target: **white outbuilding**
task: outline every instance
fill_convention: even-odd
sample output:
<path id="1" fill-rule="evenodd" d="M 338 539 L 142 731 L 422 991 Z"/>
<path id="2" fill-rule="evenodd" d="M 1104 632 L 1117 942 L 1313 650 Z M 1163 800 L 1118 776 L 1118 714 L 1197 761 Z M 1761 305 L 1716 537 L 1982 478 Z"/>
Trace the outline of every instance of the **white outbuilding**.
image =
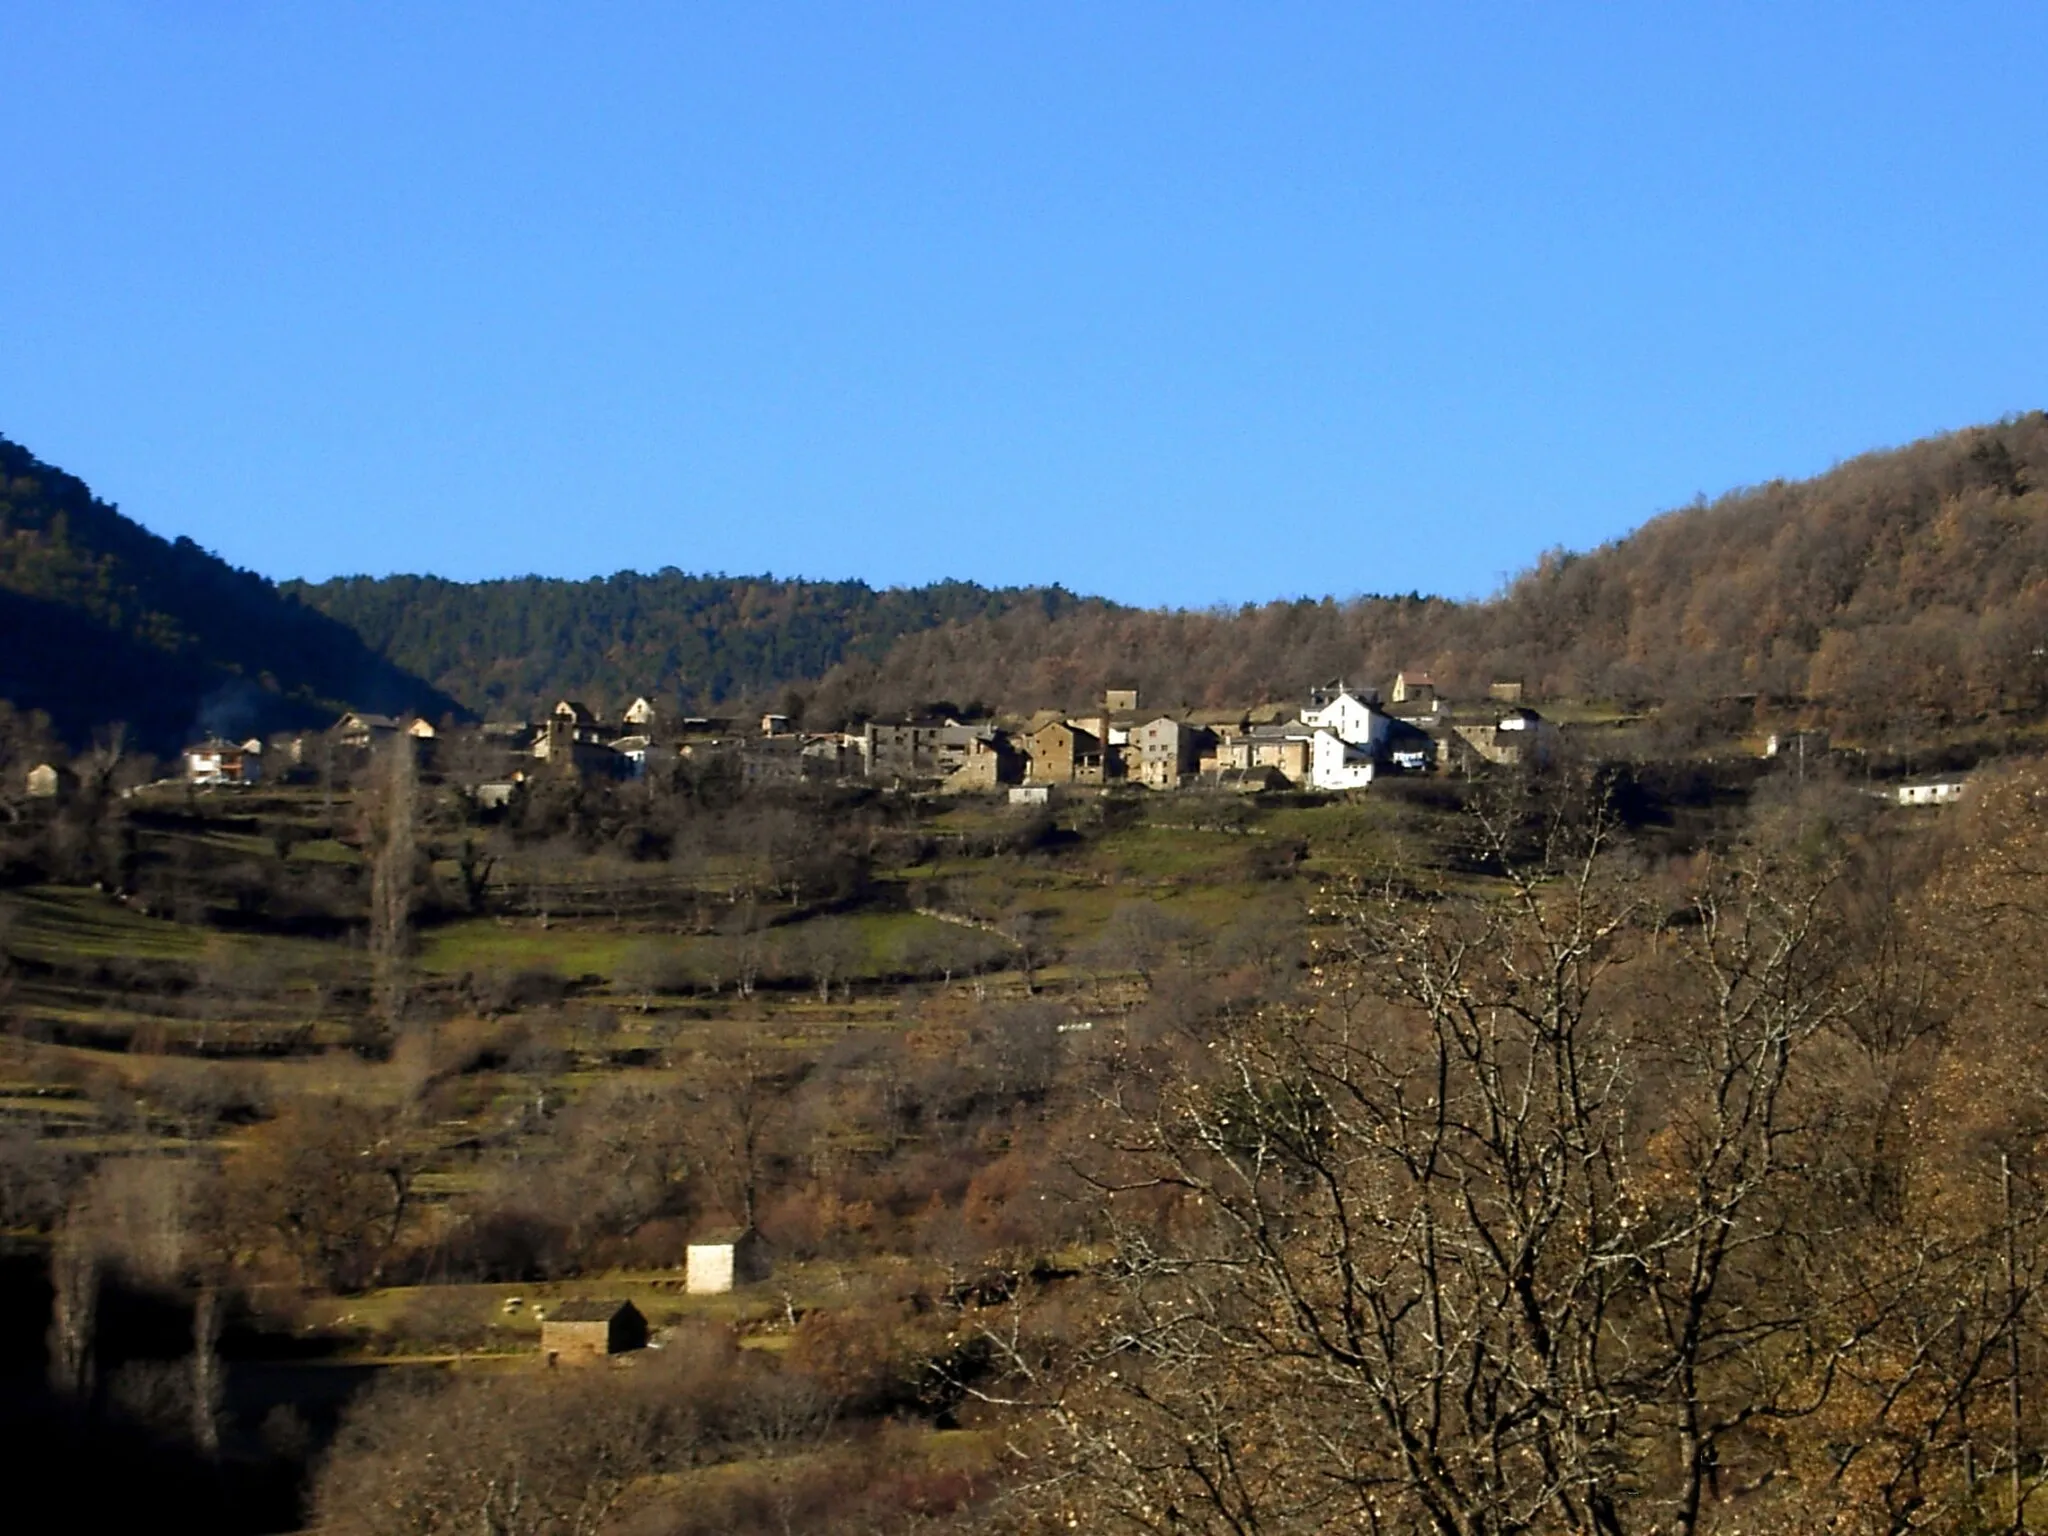
<path id="1" fill-rule="evenodd" d="M 688 1294 L 722 1294 L 740 1286 L 767 1280 L 772 1274 L 772 1258 L 767 1240 L 754 1228 L 736 1228 L 705 1233 L 687 1246 L 685 1261 L 685 1289 Z"/>

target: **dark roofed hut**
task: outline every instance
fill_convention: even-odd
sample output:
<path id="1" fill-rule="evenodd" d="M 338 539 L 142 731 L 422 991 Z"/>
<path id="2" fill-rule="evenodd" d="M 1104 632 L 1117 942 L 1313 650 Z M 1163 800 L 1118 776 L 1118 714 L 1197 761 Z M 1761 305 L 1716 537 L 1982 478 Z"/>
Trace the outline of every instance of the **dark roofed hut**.
<path id="1" fill-rule="evenodd" d="M 587 1362 L 644 1348 L 649 1338 L 646 1318 L 631 1301 L 617 1299 L 575 1298 L 556 1305 L 542 1321 L 542 1353 L 549 1364 Z"/>

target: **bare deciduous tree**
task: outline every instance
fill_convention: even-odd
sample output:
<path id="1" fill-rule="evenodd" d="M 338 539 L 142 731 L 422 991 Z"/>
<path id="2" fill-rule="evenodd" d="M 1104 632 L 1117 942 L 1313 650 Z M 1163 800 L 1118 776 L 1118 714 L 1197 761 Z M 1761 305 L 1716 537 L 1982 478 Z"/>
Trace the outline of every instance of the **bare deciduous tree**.
<path id="1" fill-rule="evenodd" d="M 998 925 L 998 932 L 1009 941 L 1022 974 L 1027 994 L 1036 992 L 1037 970 L 1043 962 L 1048 944 L 1048 936 L 1044 920 L 1035 910 L 1020 908 L 1006 915 Z"/>
<path id="2" fill-rule="evenodd" d="M 1171 1197 L 1179 1218 L 1124 1229 L 1122 1319 L 1094 1381 L 1063 1411 L 1098 1510 L 1146 1528 L 1431 1530 L 1454 1536 L 1513 1531 L 1694 1531 L 1724 1465 L 1759 1427 L 1812 1413 L 1826 1400 L 1846 1318 L 1778 1261 L 1823 1237 L 1832 1213 L 1798 1184 L 1817 1126 L 1794 1081 L 1810 1045 L 1839 1012 L 1824 919 L 1826 879 L 1754 859 L 1701 870 L 1671 923 L 1605 855 L 1608 827 L 1597 812 L 1575 829 L 1551 826 L 1532 852 L 1527 828 L 1482 816 L 1475 831 L 1500 887 L 1480 900 L 1359 900 L 1319 964 L 1346 977 L 1323 1008 L 1283 1008 L 1214 1031 L 1191 1078 L 1125 1103 L 1124 1163 L 1093 1174 L 1118 1199 Z"/>
<path id="3" fill-rule="evenodd" d="M 696 1151 L 696 1160 L 726 1215 L 746 1227 L 754 1227 L 768 1180 L 783 1150 L 780 1137 L 788 1118 L 789 1064 L 740 1039 L 722 1043 L 705 1056 L 690 1096 L 689 1134 Z"/>
<path id="4" fill-rule="evenodd" d="M 53 1295 L 49 1342 L 49 1365 L 53 1387 L 62 1398 L 82 1406 L 91 1401 L 94 1382 L 94 1348 L 102 1264 L 97 1235 L 84 1213 L 75 1209 L 59 1228 L 51 1247 L 50 1274 Z"/>
<path id="5" fill-rule="evenodd" d="M 374 1282 L 401 1237 L 419 1164 L 398 1115 L 338 1097 L 295 1101 L 236 1148 L 226 1164 L 227 1197 L 247 1243 L 254 1247 L 275 1244 L 293 1263 L 303 1281 L 346 1291 Z"/>
<path id="6" fill-rule="evenodd" d="M 598 1373 L 565 1371 L 522 1380 L 488 1375 L 431 1383 L 394 1382 L 378 1389 L 348 1419 L 313 1493 L 322 1528 L 348 1536 L 420 1536 L 488 1531 L 495 1536 L 592 1536 L 608 1527 L 633 1484 L 673 1459 L 685 1465 L 695 1437 L 688 1408 Z"/>
<path id="7" fill-rule="evenodd" d="M 372 803 L 367 850 L 371 868 L 369 942 L 372 965 L 373 1001 L 377 1021 L 387 1041 L 401 1033 L 408 999 L 413 915 L 417 891 L 419 852 L 416 829 L 418 791 L 416 754 L 412 738 L 401 733 L 383 747 L 377 767 L 376 794 Z"/>

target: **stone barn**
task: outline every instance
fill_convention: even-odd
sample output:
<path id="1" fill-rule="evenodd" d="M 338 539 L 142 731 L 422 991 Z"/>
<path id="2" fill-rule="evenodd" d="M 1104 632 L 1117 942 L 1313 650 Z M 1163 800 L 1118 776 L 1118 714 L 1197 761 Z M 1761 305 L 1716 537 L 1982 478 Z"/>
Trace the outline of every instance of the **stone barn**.
<path id="1" fill-rule="evenodd" d="M 750 1228 L 708 1233 L 689 1243 L 686 1254 L 685 1288 L 689 1294 L 716 1294 L 731 1291 L 734 1287 L 767 1280 L 772 1275 L 772 1258 L 767 1240 L 756 1230 Z"/>
<path id="2" fill-rule="evenodd" d="M 541 1338 L 543 1355 L 548 1364 L 588 1362 L 641 1349 L 648 1343 L 647 1320 L 634 1304 L 627 1300 L 580 1298 L 558 1303 L 543 1320 Z"/>

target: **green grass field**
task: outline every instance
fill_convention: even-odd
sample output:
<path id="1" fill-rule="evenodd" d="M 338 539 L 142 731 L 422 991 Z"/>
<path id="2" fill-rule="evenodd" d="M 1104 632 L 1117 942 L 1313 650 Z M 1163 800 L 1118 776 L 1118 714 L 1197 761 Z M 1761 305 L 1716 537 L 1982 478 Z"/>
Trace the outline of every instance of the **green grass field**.
<path id="1" fill-rule="evenodd" d="M 194 959 L 204 950 L 210 936 L 205 929 L 144 916 L 94 890 L 44 885 L 14 896 L 18 918 L 8 938 L 9 948 L 18 954 L 56 963 L 90 959 Z"/>

